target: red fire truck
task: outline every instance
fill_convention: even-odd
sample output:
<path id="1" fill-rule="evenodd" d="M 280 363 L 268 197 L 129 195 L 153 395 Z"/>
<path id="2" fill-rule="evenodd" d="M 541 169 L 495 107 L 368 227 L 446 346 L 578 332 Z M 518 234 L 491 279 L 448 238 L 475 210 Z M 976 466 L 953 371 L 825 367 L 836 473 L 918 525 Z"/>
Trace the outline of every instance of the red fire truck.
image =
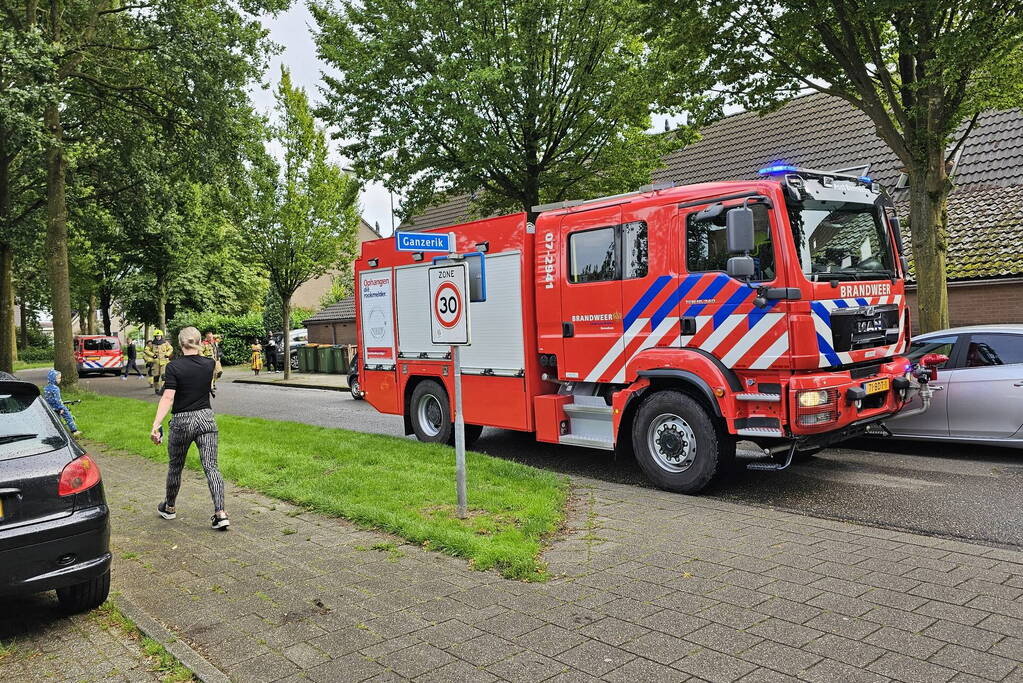
<path id="1" fill-rule="evenodd" d="M 927 381 L 934 358 L 916 366 L 902 355 L 909 349 L 910 320 L 904 292 L 905 265 L 897 219 L 885 194 L 867 177 L 780 166 L 763 169 L 761 180 L 644 188 L 629 195 L 535 207 L 535 224 L 524 212 L 432 230 L 454 234 L 459 252 L 485 252 L 486 300 L 471 304 L 472 345 L 461 350 L 467 443 L 479 436 L 483 426 L 533 432 L 539 441 L 632 452 L 650 479 L 661 488 L 696 493 L 734 461 L 737 440 L 754 442 L 761 457 L 747 466 L 760 469 L 783 469 L 798 451 L 817 449 L 879 427 L 919 393 L 921 411 L 931 403 Z M 424 441 L 449 442 L 452 438 L 452 368 L 450 348 L 431 344 L 427 275 L 432 254 L 397 252 L 392 239 L 363 243 L 355 274 L 361 386 L 366 398 L 379 412 L 403 415 L 407 432 Z"/>

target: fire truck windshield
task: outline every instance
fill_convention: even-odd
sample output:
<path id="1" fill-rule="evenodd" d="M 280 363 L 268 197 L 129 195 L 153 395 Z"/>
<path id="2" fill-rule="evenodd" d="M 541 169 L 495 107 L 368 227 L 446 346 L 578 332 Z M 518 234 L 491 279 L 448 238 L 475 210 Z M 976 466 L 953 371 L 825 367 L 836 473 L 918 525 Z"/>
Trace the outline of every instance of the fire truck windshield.
<path id="1" fill-rule="evenodd" d="M 886 226 L 877 208 L 868 204 L 834 201 L 811 201 L 788 207 L 789 218 L 802 269 L 810 280 L 860 280 L 890 278 L 895 274 L 894 261 Z"/>

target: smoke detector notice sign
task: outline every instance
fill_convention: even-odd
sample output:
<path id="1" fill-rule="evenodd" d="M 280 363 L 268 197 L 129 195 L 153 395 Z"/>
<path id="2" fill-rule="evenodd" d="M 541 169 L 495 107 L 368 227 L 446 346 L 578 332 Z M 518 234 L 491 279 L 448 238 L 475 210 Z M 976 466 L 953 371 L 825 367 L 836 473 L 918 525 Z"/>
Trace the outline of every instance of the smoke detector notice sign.
<path id="1" fill-rule="evenodd" d="M 429 283 L 431 314 L 431 338 L 433 343 L 444 345 L 470 345 L 468 281 L 468 265 L 463 262 L 450 265 L 438 266 L 429 268 Z"/>
<path id="2" fill-rule="evenodd" d="M 371 365 L 382 364 L 386 365 L 395 363 L 393 312 L 392 296 L 393 286 L 393 272 L 389 269 L 361 272 L 359 283 L 360 304 L 364 346 L 363 351 L 364 362 Z"/>

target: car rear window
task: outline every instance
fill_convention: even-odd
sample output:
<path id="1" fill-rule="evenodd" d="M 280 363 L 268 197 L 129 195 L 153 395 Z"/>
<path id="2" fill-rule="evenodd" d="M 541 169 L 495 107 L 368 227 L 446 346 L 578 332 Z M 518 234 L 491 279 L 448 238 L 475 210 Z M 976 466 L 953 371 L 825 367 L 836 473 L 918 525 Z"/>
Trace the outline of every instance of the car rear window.
<path id="1" fill-rule="evenodd" d="M 41 397 L 31 391 L 8 387 L 0 386 L 0 461 L 47 452 L 67 445 L 66 437 L 44 405 Z"/>
<path id="2" fill-rule="evenodd" d="M 83 340 L 83 347 L 85 351 L 107 351 L 116 350 L 119 348 L 117 339 L 113 338 L 91 338 Z"/>

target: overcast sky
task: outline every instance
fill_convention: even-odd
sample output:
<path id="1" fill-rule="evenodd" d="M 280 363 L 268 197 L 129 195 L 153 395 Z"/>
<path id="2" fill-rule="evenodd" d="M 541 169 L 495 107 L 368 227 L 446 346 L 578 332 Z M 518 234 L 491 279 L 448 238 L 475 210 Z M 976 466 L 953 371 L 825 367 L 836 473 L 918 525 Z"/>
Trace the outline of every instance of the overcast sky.
<path id="1" fill-rule="evenodd" d="M 273 89 L 279 79 L 280 67 L 282 63 L 290 70 L 295 84 L 305 88 L 311 100 L 317 102 L 320 98 L 319 87 L 321 65 L 317 58 L 311 28 L 315 23 L 303 0 L 297 0 L 288 11 L 273 18 L 263 20 L 270 32 L 271 39 L 283 47 L 283 52 L 272 61 L 268 75 L 271 85 L 268 89 L 256 89 L 252 95 L 256 108 L 264 113 L 269 113 L 273 106 Z M 378 223 L 383 235 L 388 236 L 391 230 L 391 213 L 389 192 L 380 184 L 366 184 L 360 198 L 360 209 L 365 220 L 372 225 Z M 350 161 L 338 155 L 338 144 L 332 140 L 331 144 L 337 161 L 345 165 Z M 652 130 L 663 130 L 664 116 L 655 116 Z M 401 198 L 395 195 L 396 210 Z"/>

